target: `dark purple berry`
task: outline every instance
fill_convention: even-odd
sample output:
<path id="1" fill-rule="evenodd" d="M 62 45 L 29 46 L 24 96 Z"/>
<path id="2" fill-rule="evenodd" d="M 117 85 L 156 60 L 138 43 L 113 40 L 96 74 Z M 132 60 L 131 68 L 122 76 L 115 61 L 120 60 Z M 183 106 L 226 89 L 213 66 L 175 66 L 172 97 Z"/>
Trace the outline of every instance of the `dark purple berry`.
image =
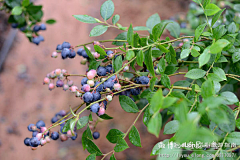
<path id="1" fill-rule="evenodd" d="M 62 117 L 66 115 L 66 111 L 64 110 L 62 110 L 57 113 L 57 114 Z"/>
<path id="2" fill-rule="evenodd" d="M 58 44 L 60 45 L 57 45 L 56 50 L 62 50 L 62 48 L 63 50 L 62 45 Z"/>
<path id="3" fill-rule="evenodd" d="M 34 37 L 32 40 L 33 43 L 37 45 L 41 42 L 41 39 L 38 37 Z"/>
<path id="4" fill-rule="evenodd" d="M 93 134 L 92 134 L 94 139 L 98 139 L 100 137 L 100 133 L 98 132 L 93 132 Z"/>
<path id="5" fill-rule="evenodd" d="M 92 113 L 97 113 L 98 112 L 100 107 L 98 103 L 96 103 L 90 106 L 90 111 L 94 112 Z"/>
<path id="6" fill-rule="evenodd" d="M 69 42 L 63 42 L 62 44 L 62 48 L 70 48 L 71 46 Z"/>
<path id="7" fill-rule="evenodd" d="M 54 131 L 55 132 L 52 132 L 50 137 L 54 140 L 57 140 L 59 137 L 59 133 Z"/>
<path id="8" fill-rule="evenodd" d="M 69 57 L 70 51 L 71 50 L 67 48 L 63 48 L 62 52 L 61 53 L 62 59 L 67 59 L 65 58 Z"/>
<path id="9" fill-rule="evenodd" d="M 103 90 L 103 84 L 100 84 L 96 89 L 97 92 L 102 92 Z M 100 82 L 96 82 L 94 87 L 98 85 Z"/>
<path id="10" fill-rule="evenodd" d="M 88 58 L 87 52 L 84 50 L 81 52 L 83 57 L 86 58 Z"/>
<path id="11" fill-rule="evenodd" d="M 82 56 L 82 52 L 84 49 L 83 48 L 79 48 L 77 51 L 77 54 L 80 56 Z"/>
<path id="12" fill-rule="evenodd" d="M 148 84 L 149 82 L 149 78 L 146 76 L 141 76 L 137 78 L 136 79 L 136 83 L 139 84 Z"/>
<path id="13" fill-rule="evenodd" d="M 57 87 L 63 87 L 64 83 L 63 81 L 59 79 L 58 81 L 57 79 L 56 86 Z"/>
<path id="14" fill-rule="evenodd" d="M 113 81 L 109 79 L 109 80 L 104 82 L 103 85 L 105 89 L 108 88 L 111 90 L 113 89 L 114 82 Z"/>
<path id="15" fill-rule="evenodd" d="M 141 90 L 139 89 L 141 88 L 135 88 L 130 90 L 132 95 L 139 95 Z"/>
<path id="16" fill-rule="evenodd" d="M 76 52 L 73 50 L 72 49 L 69 55 L 69 59 L 70 57 L 71 59 L 75 57 L 76 56 Z"/>
<path id="17" fill-rule="evenodd" d="M 98 92 L 94 92 L 92 93 L 93 97 L 93 101 L 96 101 L 101 99 L 101 94 Z"/>
<path id="18" fill-rule="evenodd" d="M 64 126 L 63 124 L 60 128 L 60 132 L 64 134 L 68 133 L 67 132 L 63 132 L 63 128 Z"/>
<path id="19" fill-rule="evenodd" d="M 54 116 L 51 120 L 52 123 L 55 123 L 59 120 L 58 117 Z"/>
<path id="20" fill-rule="evenodd" d="M 106 74 L 106 68 L 100 66 L 97 70 L 98 77 L 99 76 L 105 76 Z"/>
<path id="21" fill-rule="evenodd" d="M 17 28 L 18 26 L 18 24 L 16 23 L 12 23 L 11 26 L 13 28 Z"/>
<path id="22" fill-rule="evenodd" d="M 32 137 L 36 137 L 36 135 L 40 132 L 36 131 L 33 131 L 32 133 Z"/>
<path id="23" fill-rule="evenodd" d="M 33 29 L 34 32 L 38 32 L 40 30 L 40 26 L 39 25 L 35 25 Z"/>
<path id="24" fill-rule="evenodd" d="M 76 140 L 77 138 L 77 133 L 75 131 L 75 135 L 71 137 L 72 140 Z"/>
<path id="25" fill-rule="evenodd" d="M 44 121 L 40 120 L 36 123 L 37 128 L 40 129 L 41 127 L 45 127 L 45 125 Z"/>
<path id="26" fill-rule="evenodd" d="M 83 96 L 83 98 L 84 102 L 89 103 L 91 103 L 93 101 L 93 97 L 92 93 L 88 92 L 86 92 Z"/>
<path id="27" fill-rule="evenodd" d="M 32 127 L 36 125 L 32 124 L 29 124 L 27 128 L 28 128 L 29 131 L 33 132 Z"/>
<path id="28" fill-rule="evenodd" d="M 37 147 L 40 143 L 40 142 L 37 137 L 34 137 L 30 139 L 30 145 L 33 147 Z"/>
<path id="29" fill-rule="evenodd" d="M 84 86 L 82 85 L 87 84 L 88 78 L 84 77 L 81 81 L 81 85 Z"/>
<path id="30" fill-rule="evenodd" d="M 104 68 L 106 68 L 106 72 L 111 73 L 112 71 L 112 65 L 109 65 Z"/>
<path id="31" fill-rule="evenodd" d="M 24 144 L 27 146 L 30 146 L 30 138 L 25 138 L 24 140 Z"/>

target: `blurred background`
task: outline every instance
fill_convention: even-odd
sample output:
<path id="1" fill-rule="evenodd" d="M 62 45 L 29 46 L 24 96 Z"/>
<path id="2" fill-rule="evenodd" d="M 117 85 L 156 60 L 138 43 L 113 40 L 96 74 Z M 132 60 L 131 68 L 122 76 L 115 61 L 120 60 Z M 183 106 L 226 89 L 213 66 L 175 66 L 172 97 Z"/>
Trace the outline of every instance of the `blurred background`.
<path id="1" fill-rule="evenodd" d="M 0 91 L 0 160 L 65 160 L 86 159 L 89 153 L 83 150 L 81 143 L 81 136 L 85 128 L 78 131 L 78 138 L 73 142 L 70 138 L 67 142 L 55 141 L 50 143 L 34 151 L 24 145 L 23 140 L 27 137 L 31 137 L 31 133 L 27 130 L 27 126 L 31 123 L 35 123 L 39 120 L 44 120 L 47 126 L 51 125 L 51 119 L 59 110 L 65 109 L 67 112 L 70 106 L 74 107 L 81 104 L 81 100 L 69 92 L 65 92 L 61 89 L 56 89 L 49 91 L 47 86 L 42 85 L 43 79 L 47 73 L 58 68 L 65 69 L 74 74 L 85 74 L 87 67 L 80 64 L 81 57 L 77 56 L 73 60 L 69 59 L 63 60 L 59 57 L 55 59 L 51 58 L 51 54 L 56 48 L 57 44 L 61 44 L 64 41 L 70 42 L 73 46 L 95 40 L 114 39 L 121 31 L 111 28 L 102 36 L 94 38 L 88 36 L 91 30 L 96 25 L 80 23 L 71 15 L 86 14 L 100 19 L 100 6 L 105 0 L 38 0 L 34 3 L 43 5 L 44 16 L 43 21 L 52 18 L 58 22 L 47 26 L 47 31 L 41 33 L 46 40 L 38 46 L 29 42 L 27 38 L 21 33 L 16 30 L 11 29 L 7 22 L 8 15 L 0 11 L 0 50 L 4 50 L 3 43 L 7 41 L 11 48 L 7 53 L 6 59 L 1 54 Z M 119 23 L 127 27 L 131 23 L 135 26 L 144 26 L 148 17 L 157 12 L 162 19 L 168 19 L 174 15 L 183 16 L 186 14 L 190 1 L 185 0 L 114 0 L 115 8 L 115 13 L 121 16 Z M 105 138 L 110 129 L 115 128 L 125 132 L 134 120 L 137 115 L 124 112 L 119 105 L 118 98 L 115 98 L 111 103 L 106 113 L 115 118 L 98 123 L 97 128 L 101 135 L 99 139 L 94 141 L 99 147 L 104 154 L 110 151 L 115 147 Z M 155 159 L 155 157 L 150 157 L 151 150 L 156 143 L 166 138 L 163 134 L 158 138 L 148 133 L 141 117 L 136 125 L 139 130 L 141 136 L 142 148 L 133 146 L 126 138 L 130 148 L 120 153 L 115 154 L 117 160 L 141 160 Z M 81 78 L 70 78 L 80 87 Z M 172 79 L 172 84 L 179 78 L 176 76 L 177 79 Z M 166 32 L 163 36 L 167 36 Z M 104 46 L 111 45 L 110 43 Z M 58 130 L 58 127 L 53 130 Z"/>

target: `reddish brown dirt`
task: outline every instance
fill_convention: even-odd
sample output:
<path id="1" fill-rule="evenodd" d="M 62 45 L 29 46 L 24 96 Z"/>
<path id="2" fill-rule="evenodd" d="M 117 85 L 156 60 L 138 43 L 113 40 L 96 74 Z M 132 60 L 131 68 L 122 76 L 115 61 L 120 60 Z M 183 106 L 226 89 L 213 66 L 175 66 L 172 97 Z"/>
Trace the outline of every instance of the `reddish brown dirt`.
<path id="1" fill-rule="evenodd" d="M 56 1 L 44 0 L 40 0 L 36 2 L 43 5 L 44 13 L 44 20 L 51 18 L 57 19 L 57 23 L 48 27 L 47 31 L 41 33 L 45 38 L 45 42 L 38 46 L 29 43 L 22 33 L 19 32 L 13 47 L 9 54 L 4 66 L 4 70 L 0 76 L 0 160 L 57 160 L 61 159 L 68 160 L 78 159 L 80 160 L 84 159 L 89 155 L 87 151 L 83 151 L 81 144 L 81 138 L 82 131 L 78 132 L 79 137 L 74 143 L 70 140 L 64 143 L 59 141 L 51 143 L 34 151 L 24 145 L 23 141 L 25 137 L 30 137 L 31 133 L 27 131 L 27 124 L 34 123 L 40 119 L 45 120 L 48 126 L 50 125 L 50 120 L 56 112 L 62 109 L 68 110 L 69 106 L 75 106 L 81 103 L 81 100 L 77 99 L 71 93 L 62 91 L 62 89 L 55 89 L 50 92 L 47 87 L 42 85 L 42 82 L 47 73 L 57 68 L 65 68 L 71 73 L 75 73 L 84 74 L 87 68 L 79 63 L 81 59 L 78 55 L 73 61 L 68 59 L 63 61 L 60 57 L 53 59 L 50 57 L 57 44 L 67 41 L 74 45 L 85 43 L 89 41 L 114 38 L 120 32 L 111 28 L 107 33 L 100 37 L 94 38 L 89 38 L 88 35 L 94 24 L 84 24 L 74 19 L 71 15 L 78 14 L 87 14 L 100 19 L 99 9 L 104 0 L 60 0 Z M 162 19 L 166 19 L 178 13 L 186 12 L 187 7 L 183 1 L 173 0 L 124 0 L 118 1 L 114 0 L 115 6 L 115 12 L 121 16 L 120 22 L 123 26 L 127 26 L 131 23 L 135 26 L 139 25 L 144 26 L 146 21 L 149 16 L 158 12 Z M 99 140 L 95 141 L 104 154 L 113 149 L 114 145 L 110 144 L 106 139 L 106 135 L 111 128 L 117 128 L 125 133 L 137 115 L 124 112 L 119 105 L 117 97 L 112 102 L 106 113 L 115 118 L 112 120 L 103 122 L 98 124 L 97 129 L 101 134 Z M 116 153 L 116 159 L 148 159 L 155 158 L 149 156 L 152 148 L 155 144 L 167 136 L 161 135 L 159 139 L 148 133 L 140 118 L 139 122 L 135 125 L 140 131 L 143 148 L 138 148 L 134 146 L 127 140 L 128 143 L 131 148 L 126 150 L 122 153 Z M 80 85 L 80 78 L 74 78 L 75 84 Z M 19 69 L 25 67 L 27 72 L 21 73 Z"/>

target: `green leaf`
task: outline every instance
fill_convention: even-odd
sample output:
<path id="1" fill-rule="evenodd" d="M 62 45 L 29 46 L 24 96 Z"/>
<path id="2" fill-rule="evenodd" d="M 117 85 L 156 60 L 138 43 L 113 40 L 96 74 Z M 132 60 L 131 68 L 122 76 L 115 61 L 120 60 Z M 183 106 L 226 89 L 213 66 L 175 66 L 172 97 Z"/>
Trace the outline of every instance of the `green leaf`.
<path id="1" fill-rule="evenodd" d="M 164 132 L 162 133 L 167 134 L 172 134 L 176 132 L 177 132 L 177 131 L 179 128 L 179 122 L 176 120 L 174 120 L 169 122 L 165 125 Z"/>
<path id="2" fill-rule="evenodd" d="M 151 100 L 150 107 L 150 108 L 153 112 L 154 113 L 158 113 L 162 107 L 163 101 L 162 89 L 159 89 L 153 96 Z"/>
<path id="3" fill-rule="evenodd" d="M 226 139 L 229 143 L 233 143 L 237 145 L 240 145 L 240 132 L 233 132 L 229 134 L 228 135 L 226 138 Z"/>
<path id="4" fill-rule="evenodd" d="M 84 45 L 84 50 L 85 50 L 89 58 L 95 60 L 95 59 L 90 50 L 85 46 Z"/>
<path id="5" fill-rule="evenodd" d="M 96 156 L 101 156 L 102 154 L 102 153 L 98 147 L 98 146 L 95 145 L 94 142 L 93 142 L 90 140 L 86 138 L 85 140 L 84 140 L 86 144 L 86 148 L 88 152 L 92 154 L 96 154 Z"/>
<path id="6" fill-rule="evenodd" d="M 157 143 L 153 148 L 151 152 L 150 156 L 157 155 L 159 154 L 160 150 L 164 148 L 168 145 L 169 141 L 169 139 L 166 139 L 162 141 Z"/>
<path id="7" fill-rule="evenodd" d="M 196 127 L 194 123 L 192 122 L 187 121 L 187 122 L 181 124 L 178 130 L 175 135 L 175 139 L 178 143 L 182 144 L 181 143 L 187 142 L 192 139 L 195 135 L 196 131 Z"/>
<path id="8" fill-rule="evenodd" d="M 165 87 L 170 89 L 170 87 L 171 83 L 169 78 L 166 74 L 162 74 L 161 78 L 161 82 Z"/>
<path id="9" fill-rule="evenodd" d="M 162 108 L 167 108 L 171 106 L 176 102 L 177 98 L 173 97 L 165 97 L 163 101 L 163 102 Z"/>
<path id="10" fill-rule="evenodd" d="M 167 48 L 162 45 L 158 45 L 157 48 L 159 48 L 163 53 L 167 53 L 170 52 Z"/>
<path id="11" fill-rule="evenodd" d="M 114 152 L 110 158 L 110 160 L 116 160 L 115 155 L 114 157 Z"/>
<path id="12" fill-rule="evenodd" d="M 112 119 L 114 118 L 106 114 L 104 114 L 100 116 L 99 117 L 106 120 Z"/>
<path id="13" fill-rule="evenodd" d="M 238 99 L 237 97 L 234 93 L 227 91 L 224 92 L 223 91 L 220 95 L 222 98 L 223 96 L 224 102 L 223 103 L 227 105 L 231 105 L 240 101 Z"/>
<path id="14" fill-rule="evenodd" d="M 167 22 L 172 22 L 168 24 L 166 28 L 170 33 L 170 35 L 174 37 L 174 38 L 178 38 L 180 35 L 180 30 L 181 30 L 180 26 L 177 22 L 168 20 L 164 21 Z"/>
<path id="15" fill-rule="evenodd" d="M 201 25 L 196 28 L 195 33 L 195 37 L 194 38 L 195 42 L 197 42 L 200 36 L 204 30 L 207 24 L 205 23 Z"/>
<path id="16" fill-rule="evenodd" d="M 225 39 L 221 39 L 217 40 L 215 43 L 212 44 L 210 48 L 210 52 L 214 54 L 221 52 L 223 48 L 224 48 L 230 44 L 230 42 Z"/>
<path id="17" fill-rule="evenodd" d="M 77 122 L 77 129 L 81 129 L 82 128 L 88 123 L 89 119 L 89 117 L 88 116 L 84 116 L 80 118 Z"/>
<path id="18" fill-rule="evenodd" d="M 234 64 L 235 63 L 238 62 L 240 59 L 240 49 L 236 50 L 232 55 L 232 59 Z"/>
<path id="19" fill-rule="evenodd" d="M 136 56 L 135 55 L 135 54 L 133 50 L 128 50 L 126 54 L 126 59 L 129 61 Z"/>
<path id="20" fill-rule="evenodd" d="M 132 30 L 137 31 L 147 31 L 151 30 L 147 27 L 143 26 L 137 26 L 132 28 L 134 29 Z"/>
<path id="21" fill-rule="evenodd" d="M 159 135 L 162 125 L 162 118 L 161 114 L 157 112 L 157 113 L 154 114 L 149 121 L 147 125 L 148 132 L 155 135 L 157 137 L 159 137 Z"/>
<path id="22" fill-rule="evenodd" d="M 200 68 L 207 63 L 209 62 L 207 61 L 209 61 L 211 56 L 210 52 L 210 48 L 208 47 L 209 48 L 205 48 L 205 49 L 201 55 L 200 55 L 198 60 L 199 62 L 199 68 Z"/>
<path id="23" fill-rule="evenodd" d="M 65 124 L 62 130 L 62 132 L 68 132 L 66 131 L 70 130 L 70 120 L 68 120 Z"/>
<path id="24" fill-rule="evenodd" d="M 183 49 L 180 55 L 181 59 L 187 58 L 189 55 L 191 50 L 189 49 Z"/>
<path id="25" fill-rule="evenodd" d="M 144 54 L 142 50 L 141 50 L 137 52 L 137 56 L 136 60 L 137 58 L 137 63 L 139 66 L 143 66 L 144 56 Z"/>
<path id="26" fill-rule="evenodd" d="M 204 12 L 207 16 L 211 16 L 215 14 L 221 10 L 217 5 L 213 4 L 208 4 L 205 8 Z"/>
<path id="27" fill-rule="evenodd" d="M 149 71 L 153 76 L 154 77 L 155 77 L 155 73 L 153 65 L 152 56 L 152 52 L 151 47 L 145 54 L 145 58 L 144 62 L 147 67 L 147 68 Z"/>
<path id="28" fill-rule="evenodd" d="M 125 140 L 121 138 L 119 138 L 117 142 L 115 147 L 114 148 L 115 153 L 116 152 L 120 152 L 125 150 L 125 149 L 129 148 L 129 147 Z"/>
<path id="29" fill-rule="evenodd" d="M 165 59 L 163 58 L 162 57 L 159 61 L 158 65 L 158 69 L 161 74 L 163 74 L 164 73 L 166 68 Z"/>
<path id="30" fill-rule="evenodd" d="M 16 6 L 12 9 L 11 14 L 14 15 L 18 15 L 22 14 L 22 10 L 21 6 Z"/>
<path id="31" fill-rule="evenodd" d="M 238 12 L 240 12 L 240 4 L 235 4 L 233 7 L 234 10 Z"/>
<path id="32" fill-rule="evenodd" d="M 108 0 L 104 2 L 101 7 L 100 12 L 100 13 L 102 17 L 105 21 L 107 20 L 113 15 L 114 11 L 114 3 L 110 0 Z"/>
<path id="33" fill-rule="evenodd" d="M 22 2 L 22 6 L 25 7 L 29 5 L 30 4 L 30 0 L 23 0 Z"/>
<path id="34" fill-rule="evenodd" d="M 98 23 L 96 19 L 90 16 L 86 15 L 73 15 L 73 17 L 77 19 L 79 21 L 86 23 Z"/>
<path id="35" fill-rule="evenodd" d="M 191 55 L 194 57 L 198 57 L 200 54 L 197 50 L 193 49 L 191 49 Z"/>
<path id="36" fill-rule="evenodd" d="M 88 36 L 92 37 L 99 36 L 103 34 L 107 31 L 108 27 L 109 26 L 102 25 L 98 25 L 96 26 L 90 31 L 90 35 Z"/>
<path id="37" fill-rule="evenodd" d="M 203 143 L 213 143 L 211 142 L 216 141 L 218 140 L 217 136 L 212 133 L 208 128 L 202 127 L 200 128 L 198 128 L 195 134 L 195 137 L 193 139 L 194 142 L 201 141 Z"/>
<path id="38" fill-rule="evenodd" d="M 105 56 L 107 56 L 106 52 L 103 50 L 105 49 L 103 49 L 98 45 L 94 45 L 94 47 L 95 51 L 99 53 L 101 56 L 101 57 L 105 58 Z"/>
<path id="39" fill-rule="evenodd" d="M 223 9 L 219 11 L 213 16 L 211 26 L 213 26 L 217 21 L 221 15 L 222 13 L 225 9 L 226 8 Z"/>
<path id="40" fill-rule="evenodd" d="M 88 160 L 96 160 L 96 154 L 92 154 L 90 155 L 85 159 Z"/>
<path id="41" fill-rule="evenodd" d="M 122 56 L 120 55 L 116 57 L 113 63 L 113 67 L 115 71 L 116 72 L 122 68 L 122 62 L 123 64 L 122 60 Z"/>
<path id="42" fill-rule="evenodd" d="M 121 95 L 120 97 L 119 95 L 119 100 L 120 104 L 124 111 L 131 113 L 137 113 L 139 111 L 137 106 L 132 99 L 127 96 L 123 95 Z"/>
<path id="43" fill-rule="evenodd" d="M 236 120 L 236 126 L 240 131 L 240 118 L 239 118 L 237 119 Z"/>
<path id="44" fill-rule="evenodd" d="M 119 21 L 120 17 L 117 13 L 116 15 L 113 16 L 112 21 L 113 25 L 114 25 Z"/>
<path id="45" fill-rule="evenodd" d="M 203 8 L 205 8 L 209 3 L 210 5 L 211 0 L 204 0 L 203 3 Z"/>
<path id="46" fill-rule="evenodd" d="M 129 134 L 129 141 L 134 145 L 138 147 L 143 147 L 141 145 L 141 141 L 139 133 L 136 127 L 134 126 L 133 126 L 130 131 Z"/>
<path id="47" fill-rule="evenodd" d="M 189 71 L 188 71 L 186 75 L 184 76 L 191 79 L 198 79 L 204 77 L 206 73 L 207 72 L 201 69 L 193 69 Z"/>
<path id="48" fill-rule="evenodd" d="M 226 30 L 224 25 L 220 25 L 218 26 L 215 28 L 214 27 L 213 34 L 213 38 L 217 40 L 219 39 L 224 35 L 226 35 L 224 34 L 228 31 Z"/>
<path id="49" fill-rule="evenodd" d="M 70 122 L 70 129 L 73 135 L 74 131 L 75 125 L 77 121 L 77 119 L 71 119 Z"/>
<path id="50" fill-rule="evenodd" d="M 237 27 L 235 23 L 233 22 L 229 24 L 228 29 L 228 33 L 233 34 L 237 31 Z"/>
<path id="51" fill-rule="evenodd" d="M 52 19 L 49 19 L 45 22 L 48 24 L 52 24 L 56 23 L 56 20 Z"/>
<path id="52" fill-rule="evenodd" d="M 218 77 L 222 79 L 222 81 L 225 80 L 227 80 L 225 73 L 223 69 L 217 67 L 213 67 L 213 73 L 215 73 Z"/>
<path id="53" fill-rule="evenodd" d="M 202 0 L 193 0 L 193 2 L 195 2 L 199 4 L 203 3 L 202 2 Z"/>
<path id="54" fill-rule="evenodd" d="M 215 94 L 213 81 L 209 79 L 205 81 L 202 85 L 201 90 L 201 94 L 203 98 L 207 98 L 213 96 Z"/>
<path id="55" fill-rule="evenodd" d="M 88 70 L 89 68 L 89 70 L 94 69 L 96 70 L 101 63 L 101 61 L 97 61 L 94 60 L 90 61 L 90 62 Z"/>
<path id="56" fill-rule="evenodd" d="M 127 32 L 123 32 L 119 34 L 118 35 L 115 39 L 118 40 L 127 40 Z M 111 44 L 118 46 L 121 46 L 125 43 L 127 42 L 118 42 L 116 41 Z"/>
<path id="57" fill-rule="evenodd" d="M 155 25 L 161 22 L 161 20 L 157 12 L 156 14 L 154 14 L 148 18 L 147 23 L 146 21 L 146 26 L 150 29 L 149 32 L 150 33 L 152 33 L 152 30 Z"/>
<path id="58" fill-rule="evenodd" d="M 164 30 L 169 23 L 170 22 L 166 23 L 162 22 L 157 24 L 153 27 L 152 32 L 152 33 L 154 41 L 155 41 L 159 40 L 157 39 L 160 38 Z"/>
<path id="59" fill-rule="evenodd" d="M 109 142 L 113 143 L 117 143 L 118 138 L 119 139 L 122 139 L 123 138 L 125 134 L 119 130 L 115 129 L 111 129 L 108 133 L 106 137 L 107 138 Z"/>
<path id="60" fill-rule="evenodd" d="M 128 29 L 127 36 L 127 40 L 130 46 L 131 45 L 132 47 L 133 43 L 133 34 L 134 36 L 132 25 L 131 23 L 130 26 Z"/>
<path id="61" fill-rule="evenodd" d="M 170 66 L 168 65 L 166 68 L 164 73 L 168 75 L 175 73 L 178 69 L 180 67 Z"/>

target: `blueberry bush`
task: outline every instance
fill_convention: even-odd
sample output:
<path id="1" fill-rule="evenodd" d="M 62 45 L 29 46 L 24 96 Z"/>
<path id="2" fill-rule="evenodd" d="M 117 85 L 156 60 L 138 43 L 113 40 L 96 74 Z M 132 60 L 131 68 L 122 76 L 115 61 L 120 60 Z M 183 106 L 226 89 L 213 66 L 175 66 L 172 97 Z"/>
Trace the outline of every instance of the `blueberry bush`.
<path id="1" fill-rule="evenodd" d="M 0 10 L 2 10 L 10 14 L 9 17 L 8 21 L 14 29 L 18 29 L 25 34 L 29 41 L 37 45 L 41 42 L 45 40 L 43 36 L 39 34 L 39 31 L 43 31 L 46 30 L 46 25 L 45 23 L 41 23 L 43 15 L 42 6 L 40 5 L 34 5 L 34 3 L 29 0 L 0 0 Z M 50 19 L 45 22 L 48 24 L 54 24 L 56 21 L 54 19 Z"/>
<path id="2" fill-rule="evenodd" d="M 176 155 L 187 155 L 184 159 L 239 159 L 240 137 L 240 121 L 239 117 L 240 103 L 235 93 L 239 93 L 240 69 L 240 32 L 239 28 L 240 20 L 240 4 L 238 0 L 225 1 L 195 0 L 191 3 L 189 11 L 185 19 L 180 20 L 173 17 L 169 20 L 161 20 L 158 14 L 154 14 L 147 19 L 146 26 L 134 26 L 125 27 L 118 23 L 120 16 L 114 13 L 114 4 L 111 0 L 107 0 L 102 5 L 100 11 L 102 20 L 86 15 L 73 15 L 78 21 L 98 24 L 90 31 L 90 37 L 101 36 L 111 27 L 123 31 L 114 39 L 95 41 L 75 46 L 67 42 L 57 45 L 56 51 L 52 52 L 52 57 L 57 58 L 60 54 L 62 59 L 73 58 L 77 55 L 81 56 L 81 64 L 89 66 L 85 75 L 73 74 L 64 69 L 57 69 L 48 73 L 43 82 L 51 91 L 56 87 L 73 93 L 78 99 L 82 99 L 83 103 L 76 108 L 70 108 L 70 112 L 60 111 L 52 119 L 52 125 L 47 128 L 42 120 L 28 126 L 28 130 L 32 132 L 32 138 L 26 138 L 23 143 L 35 150 L 40 145 L 44 145 L 52 140 L 60 139 L 65 142 L 68 138 L 75 140 L 78 136 L 76 130 L 83 129 L 86 125 L 86 129 L 81 136 L 83 149 L 87 149 L 90 154 L 86 160 L 94 159 L 100 155 L 102 160 L 109 156 L 110 160 L 114 160 L 116 152 L 121 152 L 129 148 L 126 139 L 128 138 L 131 143 L 138 147 L 144 147 L 135 124 L 141 116 L 148 132 L 158 137 L 162 128 L 165 134 L 170 134 L 171 139 L 166 139 L 154 145 L 150 156 L 157 155 L 157 159 L 165 159 L 160 156 L 168 154 L 172 160 L 181 158 Z M 113 98 L 118 98 L 121 106 L 124 111 L 137 114 L 135 119 L 126 131 L 115 129 L 110 129 L 105 139 L 116 145 L 111 152 L 103 153 L 93 141 L 101 136 L 96 130 L 98 122 L 113 119 L 106 112 L 111 102 Z M 186 79 L 172 83 L 170 78 L 180 74 Z M 81 85 L 71 80 L 73 76 L 82 77 Z M 167 31 L 171 36 L 163 39 L 162 34 Z M 144 31 L 149 35 L 142 35 L 137 31 Z M 82 116 L 82 112 L 88 112 L 90 116 Z M 107 42 L 112 42 L 113 47 L 107 47 Z M 60 129 L 54 128 L 60 125 Z M 197 158 L 199 154 L 203 155 Z"/>

